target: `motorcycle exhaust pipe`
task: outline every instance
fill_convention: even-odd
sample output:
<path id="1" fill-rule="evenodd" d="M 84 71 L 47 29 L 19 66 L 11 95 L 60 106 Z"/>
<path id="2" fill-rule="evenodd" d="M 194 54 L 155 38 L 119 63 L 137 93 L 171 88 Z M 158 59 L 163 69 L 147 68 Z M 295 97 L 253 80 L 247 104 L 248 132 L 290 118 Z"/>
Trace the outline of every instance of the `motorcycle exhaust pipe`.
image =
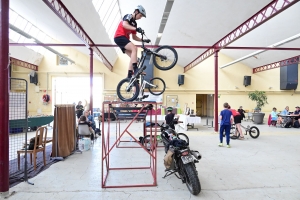
<path id="1" fill-rule="evenodd" d="M 200 160 L 202 158 L 201 154 L 197 151 L 191 151 L 192 155 L 198 160 Z"/>

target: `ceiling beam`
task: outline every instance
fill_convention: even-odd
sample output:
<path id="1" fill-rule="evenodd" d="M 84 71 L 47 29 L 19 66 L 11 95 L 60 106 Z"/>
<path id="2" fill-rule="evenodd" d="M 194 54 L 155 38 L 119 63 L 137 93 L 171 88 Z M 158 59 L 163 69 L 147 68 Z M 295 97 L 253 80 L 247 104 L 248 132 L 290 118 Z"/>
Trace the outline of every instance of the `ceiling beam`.
<path id="1" fill-rule="evenodd" d="M 94 45 L 94 42 L 84 30 L 78 22 L 66 7 L 61 1 L 62 0 L 43 0 L 43 1 L 60 19 L 78 36 L 88 48 L 92 48 L 95 53 L 99 56 L 106 67 L 111 71 L 112 71 L 113 67 L 111 64 L 97 47 L 91 47 L 91 45 Z"/>
<path id="2" fill-rule="evenodd" d="M 298 0 L 274 0 L 258 12 L 243 23 L 234 30 L 213 45 L 213 48 L 209 48 L 203 53 L 186 66 L 184 68 L 184 72 L 186 72 L 194 67 L 215 53 L 216 50 L 220 50 L 244 35 L 249 32 L 253 30 L 267 21 L 283 11 L 298 2 L 300 1 Z"/>
<path id="3" fill-rule="evenodd" d="M 269 64 L 254 68 L 253 69 L 253 74 L 256 73 L 264 71 L 273 69 L 289 65 L 297 63 L 300 63 L 300 55 L 293 57 L 283 60 Z"/>
<path id="4" fill-rule="evenodd" d="M 10 57 L 10 63 L 14 65 L 22 67 L 36 71 L 38 71 L 38 66 L 31 63 L 26 62 L 12 57 Z"/>

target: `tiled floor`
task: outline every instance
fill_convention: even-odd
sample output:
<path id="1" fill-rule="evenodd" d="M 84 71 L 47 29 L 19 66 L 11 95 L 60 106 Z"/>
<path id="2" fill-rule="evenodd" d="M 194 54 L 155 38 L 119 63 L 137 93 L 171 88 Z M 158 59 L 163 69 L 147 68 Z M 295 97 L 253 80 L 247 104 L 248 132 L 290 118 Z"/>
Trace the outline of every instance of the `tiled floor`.
<path id="1" fill-rule="evenodd" d="M 30 180 L 34 185 L 22 183 L 10 189 L 11 196 L 7 199 L 31 199 L 62 199 L 66 200 L 71 199 L 163 199 L 230 199 L 300 199 L 300 139 L 300 129 L 289 128 L 291 129 L 270 127 L 266 125 L 257 125 L 261 133 L 258 139 L 253 139 L 248 135 L 245 140 L 231 140 L 232 148 L 218 147 L 218 134 L 214 133 L 213 129 L 199 124 L 199 131 L 191 130 L 185 132 L 190 138 L 190 148 L 197 150 L 202 154 L 202 158 L 197 165 L 198 172 L 202 190 L 198 196 L 191 195 L 186 186 L 173 175 L 163 180 L 164 170 L 163 160 L 164 154 L 163 148 L 158 148 L 157 186 L 152 187 L 101 189 L 101 139 L 99 138 L 92 149 L 82 154 L 75 154 L 60 162 L 53 165 L 47 170 Z M 150 163 L 146 153 L 140 149 L 118 148 L 112 150 L 111 164 L 117 167 L 124 166 L 142 166 Z M 151 177 L 148 171 L 142 170 L 127 170 L 121 172 L 115 171 L 110 174 L 108 183 L 115 184 L 151 183 Z M 133 123 L 131 131 L 137 138 L 142 132 L 142 123 Z M 121 127 L 125 127 L 126 123 L 121 123 Z M 251 122 L 242 122 L 246 125 Z M 115 124 L 111 125 L 115 130 Z M 124 135 L 125 139 L 130 137 Z"/>

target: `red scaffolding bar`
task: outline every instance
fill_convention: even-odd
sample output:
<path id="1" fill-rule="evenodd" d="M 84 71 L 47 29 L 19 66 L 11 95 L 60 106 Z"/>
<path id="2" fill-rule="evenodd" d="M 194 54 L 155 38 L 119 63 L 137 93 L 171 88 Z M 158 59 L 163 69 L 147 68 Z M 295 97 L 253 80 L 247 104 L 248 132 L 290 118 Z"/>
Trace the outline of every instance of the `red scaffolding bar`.
<path id="1" fill-rule="evenodd" d="M 269 64 L 254 68 L 253 69 L 253 74 L 256 73 L 268 70 L 275 69 L 280 67 L 289 65 L 291 64 L 300 63 L 300 55 L 297 56 L 283 60 L 279 61 Z"/>
<path id="2" fill-rule="evenodd" d="M 210 48 L 203 53 L 186 66 L 184 68 L 184 72 L 186 72 L 197 65 L 203 61 L 207 58 L 214 54 L 216 49 L 221 49 L 228 45 L 242 36 L 256 28 L 267 21 L 283 11 L 298 2 L 300 0 L 274 0 L 257 13 L 251 17 L 246 21 L 216 43 L 213 46 L 213 48 Z M 271 13 L 267 17 L 267 11 Z"/>
<path id="3" fill-rule="evenodd" d="M 61 1 L 62 0 L 43 0 L 44 3 L 61 19 L 77 36 L 83 41 L 86 46 L 90 48 L 90 45 L 93 45 L 94 43 L 93 41 L 85 31 L 66 7 Z M 104 64 L 108 69 L 112 71 L 113 66 L 111 64 L 97 47 L 92 47 L 94 51 L 102 60 Z"/>
<path id="4" fill-rule="evenodd" d="M 157 142 L 156 139 L 157 133 L 155 130 L 153 136 L 151 131 L 149 136 L 152 137 L 155 139 L 150 141 L 150 150 L 148 151 L 130 131 L 129 129 L 132 124 L 137 120 L 146 120 L 147 115 L 149 111 L 153 109 L 157 110 L 157 105 L 161 103 L 151 102 L 123 102 L 112 101 L 108 102 L 103 102 L 102 107 L 102 180 L 102 188 L 113 188 L 136 187 L 140 187 L 157 186 L 157 150 L 156 146 Z M 146 152 L 149 157 L 145 156 L 145 159 L 149 159 L 149 166 L 125 167 L 113 167 L 111 164 L 111 151 L 118 148 L 135 148 L 142 150 Z M 109 174 L 112 170 L 149 170 L 150 173 L 153 179 L 152 183 L 146 184 L 145 185 L 144 181 L 140 184 L 126 184 L 126 181 L 124 184 L 116 185 L 108 184 Z M 111 124 L 112 114 L 116 120 L 116 136 L 115 141 L 111 141 L 113 137 L 111 137 Z M 123 120 L 131 120 L 126 126 L 122 131 L 120 123 Z M 120 140 L 123 136 L 128 134 L 132 139 L 132 141 L 128 140 Z M 129 146 L 120 146 L 121 142 L 131 142 Z M 125 149 L 122 152 L 122 159 L 126 159 L 126 153 L 124 154 Z M 157 122 L 157 116 L 155 116 L 155 122 Z M 140 104 L 142 105 L 140 107 L 136 106 Z M 122 163 L 121 159 L 118 163 Z"/>
<path id="5" fill-rule="evenodd" d="M 9 1 L 5 0 L 0 0 L 0 60 L 0 107 L 3 118 L 0 122 L 0 198 L 8 195 L 9 189 L 9 129 L 9 71 L 9 13 Z"/>

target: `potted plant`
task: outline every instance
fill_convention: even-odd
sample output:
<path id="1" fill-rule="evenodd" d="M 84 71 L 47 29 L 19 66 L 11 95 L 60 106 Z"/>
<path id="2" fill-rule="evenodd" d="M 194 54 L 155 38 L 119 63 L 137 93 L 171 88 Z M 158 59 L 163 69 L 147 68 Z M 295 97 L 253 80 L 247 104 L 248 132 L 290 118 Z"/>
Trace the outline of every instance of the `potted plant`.
<path id="1" fill-rule="evenodd" d="M 254 123 L 259 124 L 263 123 L 263 119 L 265 115 L 265 113 L 261 113 L 261 108 L 266 104 L 268 104 L 267 99 L 266 93 L 263 91 L 254 91 L 249 93 L 248 96 L 251 100 L 256 102 L 256 108 L 254 109 L 253 118 Z"/>

